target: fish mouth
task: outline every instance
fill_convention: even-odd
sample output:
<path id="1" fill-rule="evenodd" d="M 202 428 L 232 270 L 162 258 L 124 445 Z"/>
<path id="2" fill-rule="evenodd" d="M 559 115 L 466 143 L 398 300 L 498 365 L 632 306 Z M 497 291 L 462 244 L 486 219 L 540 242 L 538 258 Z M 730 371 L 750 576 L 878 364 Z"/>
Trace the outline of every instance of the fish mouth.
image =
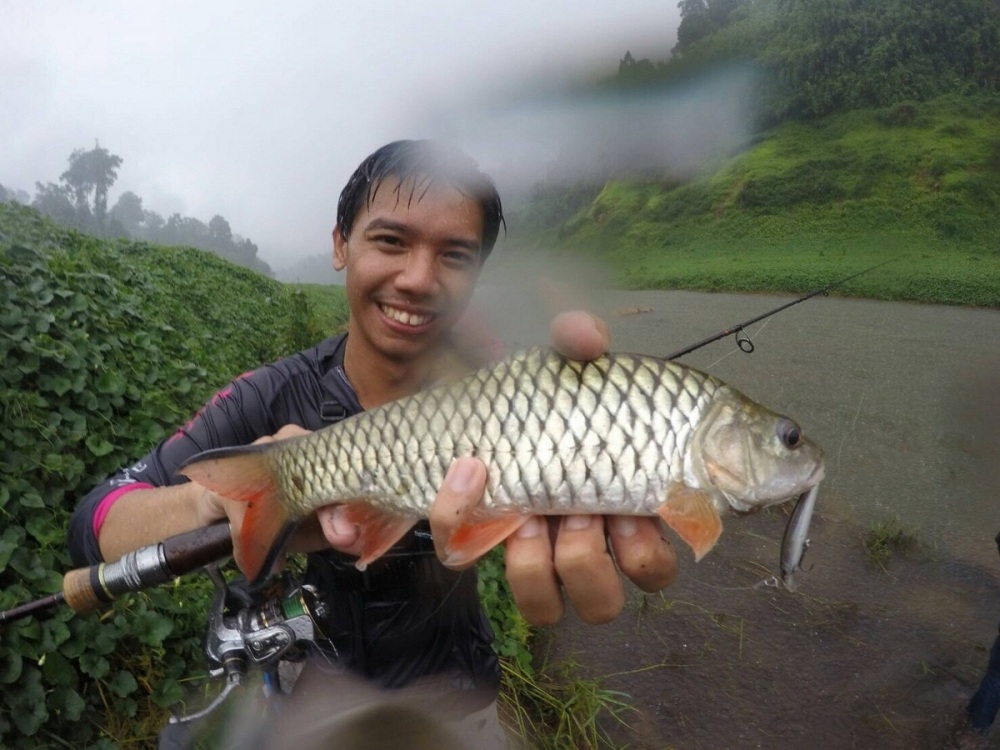
<path id="1" fill-rule="evenodd" d="M 817 486 L 825 477 L 825 466 L 821 460 L 807 480 L 807 486 L 810 488 Z"/>
<path id="2" fill-rule="evenodd" d="M 426 327 L 437 317 L 435 313 L 413 311 L 407 310 L 397 306 L 382 302 L 378 302 L 377 305 L 379 309 L 385 317 L 392 321 L 408 328 L 419 328 Z"/>

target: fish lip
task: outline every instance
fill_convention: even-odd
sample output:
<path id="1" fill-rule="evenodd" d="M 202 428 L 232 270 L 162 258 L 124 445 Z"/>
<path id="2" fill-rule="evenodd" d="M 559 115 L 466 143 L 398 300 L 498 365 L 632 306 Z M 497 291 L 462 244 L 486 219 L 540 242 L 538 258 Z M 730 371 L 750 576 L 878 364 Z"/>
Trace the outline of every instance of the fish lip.
<path id="1" fill-rule="evenodd" d="M 823 460 L 819 460 L 815 468 L 806 481 L 807 490 L 803 494 L 809 491 L 820 483 L 825 477 L 825 463 Z"/>

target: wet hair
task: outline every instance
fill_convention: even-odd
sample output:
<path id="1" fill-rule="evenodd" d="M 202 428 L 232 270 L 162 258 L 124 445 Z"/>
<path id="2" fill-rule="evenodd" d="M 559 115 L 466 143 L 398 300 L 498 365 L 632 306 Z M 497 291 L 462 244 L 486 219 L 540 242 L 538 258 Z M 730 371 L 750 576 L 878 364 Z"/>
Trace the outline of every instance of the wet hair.
<path id="1" fill-rule="evenodd" d="M 375 151 L 360 164 L 346 184 L 339 198 L 337 210 L 337 224 L 343 238 L 347 239 L 359 210 L 364 206 L 369 207 L 384 180 L 389 177 L 398 178 L 397 200 L 403 200 L 403 185 L 410 184 L 409 195 L 404 197 L 408 203 L 421 199 L 435 182 L 444 181 L 466 197 L 479 203 L 483 212 L 483 230 L 481 259 L 485 261 L 495 245 L 501 224 L 505 226 L 500 198 L 492 179 L 480 170 L 475 161 L 457 149 L 430 140 L 400 140 L 388 144 Z"/>

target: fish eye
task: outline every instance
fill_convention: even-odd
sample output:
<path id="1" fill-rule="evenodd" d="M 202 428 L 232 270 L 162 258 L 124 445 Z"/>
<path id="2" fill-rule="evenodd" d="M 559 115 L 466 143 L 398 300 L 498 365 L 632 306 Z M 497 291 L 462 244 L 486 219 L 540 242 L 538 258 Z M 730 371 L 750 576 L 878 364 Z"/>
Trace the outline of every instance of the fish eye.
<path id="1" fill-rule="evenodd" d="M 787 448 L 794 449 L 798 447 L 802 441 L 802 436 L 800 427 L 794 422 L 788 419 L 783 419 L 778 422 L 777 429 L 777 435 L 782 444 Z"/>

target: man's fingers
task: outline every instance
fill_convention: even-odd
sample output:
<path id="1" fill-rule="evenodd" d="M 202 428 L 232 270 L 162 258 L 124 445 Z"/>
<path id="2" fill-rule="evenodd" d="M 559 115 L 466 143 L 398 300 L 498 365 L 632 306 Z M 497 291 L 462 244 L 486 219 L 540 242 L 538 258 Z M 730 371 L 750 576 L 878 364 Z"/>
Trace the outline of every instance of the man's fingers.
<path id="1" fill-rule="evenodd" d="M 318 521 L 319 528 L 327 544 L 331 547 L 347 554 L 360 555 L 362 551 L 362 542 L 357 526 L 347 518 L 347 507 L 343 505 L 333 505 L 320 508 L 316 514 Z M 314 527 L 307 526 L 296 533 L 296 547 L 301 544 L 307 548 L 315 543 L 316 539 Z"/>
<path id="2" fill-rule="evenodd" d="M 272 442 L 278 440 L 282 440 L 303 435 L 310 434 L 310 431 L 298 425 L 292 424 L 287 424 L 279 428 L 273 435 L 267 436 L 263 436 L 253 441 L 254 445 Z"/>
<path id="3" fill-rule="evenodd" d="M 553 318 L 550 328 L 550 335 L 553 347 L 566 357 L 576 360 L 592 360 L 606 353 L 610 347 L 610 334 L 607 324 L 601 319 L 582 311 L 571 311 L 558 314 Z"/>
<path id="4" fill-rule="evenodd" d="M 674 548 L 664 535 L 663 527 L 659 519 L 649 517 L 613 516 L 608 518 L 609 537 L 619 569 L 642 590 L 649 592 L 659 591 L 674 582 L 677 570 L 677 558 Z"/>
<path id="5" fill-rule="evenodd" d="M 553 561 L 553 548 L 546 519 L 534 515 L 506 540 L 505 563 L 506 577 L 517 607 L 528 622 L 536 626 L 547 626 L 558 622 L 564 614 L 563 600 Z"/>
<path id="6" fill-rule="evenodd" d="M 607 547 L 603 516 L 571 515 L 563 518 L 556 538 L 554 559 L 556 571 L 575 610 L 585 622 L 595 624 L 607 622 L 618 616 L 624 606 L 625 599 L 622 584 L 615 563 Z"/>
<path id="7" fill-rule="evenodd" d="M 486 486 L 487 474 L 485 465 L 476 458 L 462 457 L 454 461 L 446 474 L 443 486 L 438 492 L 429 512 L 429 519 L 436 552 L 440 560 L 444 561 L 447 557 L 445 546 L 452 535 L 466 520 L 482 499 Z"/>

